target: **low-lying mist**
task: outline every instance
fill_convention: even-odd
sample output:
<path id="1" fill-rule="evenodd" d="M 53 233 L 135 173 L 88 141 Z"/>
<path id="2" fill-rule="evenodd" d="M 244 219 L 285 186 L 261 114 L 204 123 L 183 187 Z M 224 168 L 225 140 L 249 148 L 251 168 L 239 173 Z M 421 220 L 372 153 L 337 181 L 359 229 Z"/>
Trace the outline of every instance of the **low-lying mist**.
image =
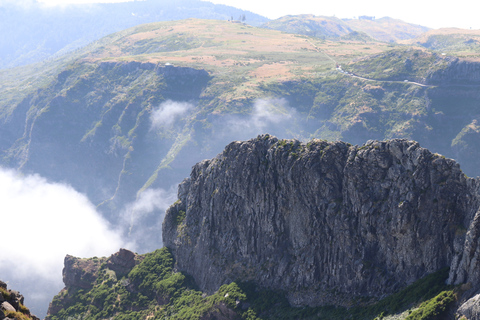
<path id="1" fill-rule="evenodd" d="M 164 101 L 166 102 L 161 103 L 159 107 L 152 112 L 151 117 L 151 123 L 152 129 L 157 129 L 163 127 L 168 127 L 172 125 L 175 121 L 185 115 L 188 111 L 192 110 L 195 106 L 191 103 L 187 102 L 179 102 L 170 100 Z"/>
<path id="2" fill-rule="evenodd" d="M 62 273 L 64 259 L 67 254 L 79 257 L 109 256 L 122 248 L 145 253 L 162 247 L 161 226 L 165 211 L 176 199 L 176 184 L 167 190 L 161 189 L 148 189 L 138 195 L 138 199 L 126 205 L 122 211 L 116 224 L 112 225 L 97 212 L 95 207 L 86 196 L 78 192 L 68 185 L 59 183 L 53 183 L 38 175 L 23 175 L 17 171 L 0 168 L 0 202 L 2 206 L 2 241 L 0 241 L 0 280 L 7 282 L 9 288 L 20 291 L 25 297 L 25 303 L 36 316 L 45 317 L 48 306 L 54 296 L 63 288 Z"/>
<path id="3" fill-rule="evenodd" d="M 291 107 L 286 99 L 282 98 L 265 98 L 254 101 L 250 114 L 221 116 L 213 121 L 213 134 L 210 138 L 212 149 L 216 149 L 217 153 L 222 151 L 228 143 L 237 140 L 248 140 L 256 137 L 261 134 L 270 134 L 282 139 L 296 138 L 302 140 L 311 137 L 308 133 L 303 132 L 302 125 L 305 121 L 295 108 Z M 305 133 L 306 137 L 300 136 Z"/>
<path id="4" fill-rule="evenodd" d="M 153 251 L 159 248 L 163 247 L 162 236 L 162 224 L 166 209 L 176 201 L 177 197 L 177 185 L 173 185 L 168 190 L 160 189 L 148 189 L 139 194 L 136 201 L 126 205 L 121 214 L 122 219 L 121 224 L 124 233 L 124 237 L 129 240 L 131 246 L 141 253 L 145 253 Z"/>

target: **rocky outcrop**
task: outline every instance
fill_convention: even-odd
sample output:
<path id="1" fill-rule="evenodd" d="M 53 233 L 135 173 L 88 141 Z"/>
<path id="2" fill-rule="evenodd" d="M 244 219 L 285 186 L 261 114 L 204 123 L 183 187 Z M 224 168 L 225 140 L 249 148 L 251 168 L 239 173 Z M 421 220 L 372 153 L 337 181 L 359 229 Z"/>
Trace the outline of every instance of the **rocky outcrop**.
<path id="1" fill-rule="evenodd" d="M 92 289 L 96 283 L 102 271 L 109 270 L 109 277 L 120 279 L 129 272 L 144 259 L 144 257 L 125 249 L 121 249 L 116 253 L 107 258 L 105 257 L 100 258 L 96 257 L 90 258 L 79 258 L 69 255 L 64 258 L 63 280 L 65 287 L 53 300 L 50 304 L 48 310 L 48 315 L 56 315 L 61 309 L 76 301 L 72 296 L 71 292 L 75 293 L 79 288 L 87 291 Z"/>
<path id="2" fill-rule="evenodd" d="M 457 311 L 458 318 L 461 319 L 476 320 L 480 320 L 480 294 L 478 294 L 473 297 L 461 305 Z"/>
<path id="3" fill-rule="evenodd" d="M 24 297 L 18 291 L 10 290 L 5 282 L 0 281 L 0 319 L 15 319 L 19 316 L 24 317 L 21 319 L 25 319 L 40 320 L 36 316 L 31 314 L 29 309 L 24 306 Z"/>
<path id="4" fill-rule="evenodd" d="M 304 144 L 296 140 L 279 140 L 267 134 L 246 142 L 233 142 L 214 159 L 202 161 L 193 167 L 191 176 L 179 186 L 179 200 L 167 210 L 163 226 L 163 242 L 173 252 L 179 269 L 192 275 L 202 290 L 213 292 L 222 284 L 237 280 L 255 282 L 264 287 L 285 292 L 292 305 L 350 305 L 355 298 L 368 296 L 380 298 L 428 274 L 462 259 L 458 255 L 471 219 L 475 216 L 479 204 L 476 192 L 478 182 L 465 176 L 456 162 L 422 148 L 416 142 L 407 140 L 371 141 L 360 147 L 341 142 L 328 142 L 317 140 Z"/>
<path id="5" fill-rule="evenodd" d="M 97 274 L 101 265 L 105 259 L 82 259 L 69 255 L 67 255 L 64 260 L 63 279 L 64 284 L 68 287 L 76 287 L 84 289 L 90 289 L 97 277 Z"/>
<path id="6" fill-rule="evenodd" d="M 66 256 L 64 260 L 63 281 L 66 287 L 73 287 L 85 289 L 91 289 L 98 276 L 98 273 L 104 263 L 105 267 L 115 272 L 118 278 L 127 273 L 137 264 L 142 260 L 142 257 L 126 249 L 120 249 L 117 253 L 113 254 L 108 258 L 97 258 L 97 257 L 85 259 L 79 258 L 69 255 Z"/>
<path id="7" fill-rule="evenodd" d="M 107 259 L 106 263 L 106 267 L 116 272 L 118 278 L 119 277 L 127 273 L 138 263 L 139 258 L 136 254 L 128 250 L 122 248 L 116 253 L 112 255 Z"/>

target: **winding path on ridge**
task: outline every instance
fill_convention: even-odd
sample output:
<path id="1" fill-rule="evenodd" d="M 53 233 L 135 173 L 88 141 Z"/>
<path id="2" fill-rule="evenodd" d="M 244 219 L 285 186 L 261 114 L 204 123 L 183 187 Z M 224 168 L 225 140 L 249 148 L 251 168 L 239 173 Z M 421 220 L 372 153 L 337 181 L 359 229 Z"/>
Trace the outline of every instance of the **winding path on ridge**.
<path id="1" fill-rule="evenodd" d="M 323 54 L 329 59 L 333 62 L 334 62 L 337 67 L 336 70 L 344 74 L 344 75 L 359 79 L 361 80 L 368 81 L 387 83 L 406 83 L 419 86 L 428 88 L 435 87 L 439 87 L 439 85 L 429 85 L 416 82 L 407 80 L 399 81 L 401 80 L 383 80 L 367 78 L 363 77 L 350 73 L 347 72 L 341 69 L 341 68 L 337 61 L 325 52 L 319 49 L 312 41 L 308 39 L 305 41 L 308 41 L 311 46 L 318 52 Z M 453 84 L 449 86 L 461 86 L 476 87 L 479 85 L 467 85 L 457 84 Z"/>
<path id="2" fill-rule="evenodd" d="M 344 74 L 344 75 L 359 79 L 366 81 L 382 82 L 387 83 L 406 83 L 415 85 L 423 87 L 437 87 L 433 85 L 428 85 L 416 82 L 406 80 L 402 81 L 397 80 L 380 80 L 367 78 L 355 75 L 342 70 L 338 63 L 338 62 L 325 52 L 319 49 L 311 40 L 307 39 L 307 40 L 312 47 L 318 52 L 323 54 L 329 59 L 334 62 L 337 67 L 336 70 Z"/>
<path id="3" fill-rule="evenodd" d="M 356 78 L 367 81 L 372 81 L 388 83 L 406 83 L 415 85 L 423 87 L 438 87 L 434 85 L 428 85 L 416 82 L 406 80 L 402 81 L 388 80 L 382 80 L 372 79 L 366 78 L 349 73 L 348 73 L 344 71 L 340 69 L 342 68 L 336 68 L 341 72 L 342 72 L 346 75 L 351 77 Z"/>

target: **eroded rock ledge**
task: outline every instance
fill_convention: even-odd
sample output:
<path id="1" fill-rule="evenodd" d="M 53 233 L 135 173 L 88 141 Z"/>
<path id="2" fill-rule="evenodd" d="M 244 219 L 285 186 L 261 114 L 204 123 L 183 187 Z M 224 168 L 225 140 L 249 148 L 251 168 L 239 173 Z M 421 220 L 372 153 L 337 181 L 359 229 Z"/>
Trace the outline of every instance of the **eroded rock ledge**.
<path id="1" fill-rule="evenodd" d="M 39 320 L 39 318 L 32 314 L 29 309 L 24 306 L 24 296 L 17 291 L 9 289 L 8 288 L 6 283 L 0 280 L 0 319 L 16 319 L 20 317 L 23 319 Z"/>
<path id="2" fill-rule="evenodd" d="M 266 134 L 249 141 L 231 143 L 214 159 L 203 161 L 194 166 L 190 177 L 179 186 L 179 200 L 167 210 L 163 226 L 163 241 L 173 252 L 179 269 L 192 275 L 202 290 L 213 292 L 222 284 L 234 281 L 253 281 L 264 287 L 285 291 L 292 305 L 350 305 L 356 298 L 368 296 L 380 298 L 430 273 L 452 265 L 450 281 L 468 281 L 468 268 L 472 269 L 476 263 L 478 230 L 478 181 L 465 176 L 456 162 L 421 148 L 417 142 L 405 140 L 369 141 L 364 146 L 353 146 L 343 142 L 328 142 L 317 140 L 304 144 L 296 140 L 280 140 Z M 467 249 L 465 238 L 471 239 Z M 476 273 L 470 281 L 478 281 Z"/>

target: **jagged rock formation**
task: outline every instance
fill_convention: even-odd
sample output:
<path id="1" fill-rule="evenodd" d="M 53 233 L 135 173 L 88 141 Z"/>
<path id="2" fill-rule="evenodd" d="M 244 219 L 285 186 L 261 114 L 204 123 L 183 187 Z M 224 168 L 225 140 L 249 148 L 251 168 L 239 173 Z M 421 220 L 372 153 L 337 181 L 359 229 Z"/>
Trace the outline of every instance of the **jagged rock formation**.
<path id="1" fill-rule="evenodd" d="M 48 315 L 55 315 L 63 308 L 76 299 L 71 295 L 79 290 L 83 290 L 87 291 L 93 288 L 102 271 L 105 275 L 105 270 L 109 270 L 110 274 L 106 277 L 121 278 L 130 271 L 145 258 L 126 249 L 121 249 L 116 253 L 107 258 L 106 257 L 98 258 L 80 258 L 69 255 L 64 258 L 63 280 L 65 287 L 54 300 L 49 304 Z"/>
<path id="2" fill-rule="evenodd" d="M 285 291 L 292 305 L 320 305 L 324 304 L 349 305 L 356 297 L 379 297 L 389 294 L 427 274 L 448 266 L 454 261 L 465 261 L 455 264 L 451 274 L 461 273 L 477 261 L 471 253 L 466 259 L 460 250 L 468 227 L 467 238 L 477 239 L 469 223 L 478 210 L 477 181 L 466 177 L 456 162 L 422 148 L 415 141 L 395 140 L 385 142 L 371 141 L 360 147 L 341 142 L 328 142 L 317 140 L 304 144 L 296 140 L 279 140 L 267 134 L 246 142 L 232 142 L 223 152 L 213 159 L 203 161 L 194 166 L 190 177 L 179 186 L 179 199 L 167 212 L 163 226 L 163 242 L 173 252 L 179 269 L 192 275 L 202 290 L 213 292 L 222 284 L 237 280 L 254 282 L 270 289 Z"/>
<path id="3" fill-rule="evenodd" d="M 98 276 L 99 269 L 104 262 L 107 268 L 115 272 L 119 277 L 129 271 L 142 260 L 142 257 L 126 249 L 120 249 L 117 253 L 113 254 L 108 258 L 101 258 L 83 259 L 68 255 L 64 258 L 63 281 L 66 287 L 73 287 L 86 289 L 90 289 L 93 285 Z"/>
<path id="4" fill-rule="evenodd" d="M 30 313 L 29 309 L 24 306 L 24 297 L 17 291 L 12 290 L 8 289 L 7 284 L 0 280 L 0 319 L 17 319 L 17 317 L 24 317 L 21 319 L 25 319 L 40 320 L 35 316 Z"/>

